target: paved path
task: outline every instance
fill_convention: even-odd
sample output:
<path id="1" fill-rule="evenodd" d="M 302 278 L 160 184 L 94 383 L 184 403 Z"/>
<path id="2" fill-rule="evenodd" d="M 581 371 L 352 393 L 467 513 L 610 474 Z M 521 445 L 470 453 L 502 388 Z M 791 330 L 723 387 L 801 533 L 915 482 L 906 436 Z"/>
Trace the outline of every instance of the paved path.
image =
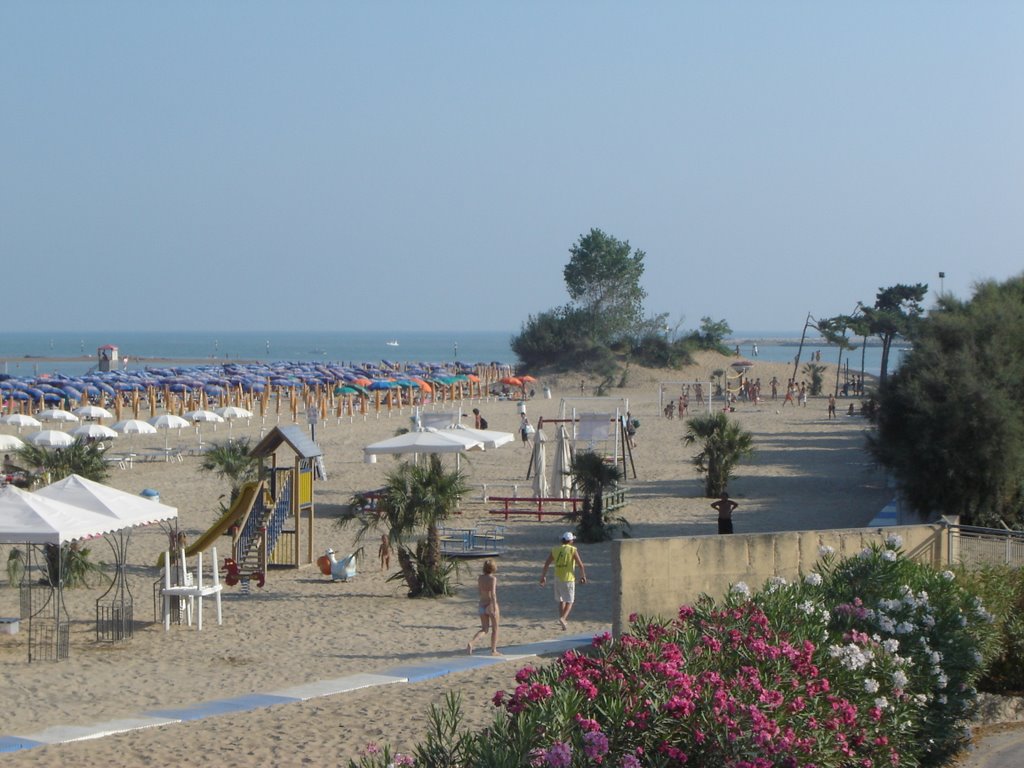
<path id="1" fill-rule="evenodd" d="M 210 700 L 190 705 L 149 710 L 134 716 L 95 724 L 54 726 L 35 733 L 0 736 L 0 753 L 21 751 L 43 746 L 96 738 L 157 726 L 167 726 L 232 713 L 251 711 L 256 709 L 340 694 L 373 686 L 419 682 L 444 675 L 502 663 L 517 662 L 542 655 L 559 654 L 571 649 L 590 645 L 596 632 L 580 635 L 568 635 L 552 640 L 505 648 L 503 656 L 468 655 L 439 658 L 424 658 L 416 662 L 393 667 L 378 673 L 365 673 L 310 683 L 281 690 L 251 694 L 225 699 Z"/>

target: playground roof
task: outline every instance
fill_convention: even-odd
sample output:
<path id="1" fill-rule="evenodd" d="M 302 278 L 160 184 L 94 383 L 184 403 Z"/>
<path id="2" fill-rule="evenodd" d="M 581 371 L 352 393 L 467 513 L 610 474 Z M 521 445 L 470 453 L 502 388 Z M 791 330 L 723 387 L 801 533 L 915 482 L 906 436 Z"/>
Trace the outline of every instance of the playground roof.
<path id="1" fill-rule="evenodd" d="M 250 455 L 259 458 L 264 458 L 273 454 L 282 443 L 287 443 L 290 448 L 302 458 L 308 459 L 317 457 L 322 455 L 322 450 L 298 425 L 275 426 L 258 444 L 251 449 Z"/>

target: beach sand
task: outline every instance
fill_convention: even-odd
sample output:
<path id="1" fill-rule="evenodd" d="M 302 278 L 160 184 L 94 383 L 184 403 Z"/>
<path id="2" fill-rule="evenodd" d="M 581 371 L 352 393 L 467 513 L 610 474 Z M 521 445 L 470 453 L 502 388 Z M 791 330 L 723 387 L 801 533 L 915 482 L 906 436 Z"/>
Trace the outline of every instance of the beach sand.
<path id="1" fill-rule="evenodd" d="M 408 600 L 403 587 L 380 572 L 375 553 L 379 535 L 367 537 L 356 580 L 334 584 L 313 566 L 270 571 L 265 587 L 243 596 L 238 587 L 225 589 L 223 626 L 217 626 L 208 602 L 203 632 L 184 626 L 138 625 L 131 641 L 113 646 L 94 642 L 95 601 L 104 587 L 68 590 L 67 601 L 73 624 L 70 660 L 27 664 L 26 635 L 0 635 L 0 689 L 4 690 L 0 735 L 30 735 L 52 726 L 85 725 L 257 692 L 269 692 L 357 673 L 375 673 L 430 657 L 461 656 L 477 626 L 475 584 L 480 561 L 468 561 L 455 598 Z M 468 724 L 488 723 L 493 693 L 515 686 L 513 676 L 522 663 L 510 662 L 415 683 L 400 683 L 331 696 L 4 755 L 4 765 L 146 766 L 210 760 L 218 766 L 344 764 L 369 742 L 387 742 L 409 751 L 427 729 L 427 708 L 451 690 L 461 693 Z M 841 399 L 839 419 L 827 421 L 825 398 L 811 398 L 806 407 L 783 406 L 780 400 L 738 404 L 733 417 L 754 435 L 755 455 L 742 463 L 729 490 L 740 505 L 734 515 L 736 533 L 862 526 L 868 523 L 893 495 L 864 451 L 865 420 L 844 415 L 848 402 Z M 662 418 L 659 383 L 707 380 L 713 370 L 727 367 L 731 359 L 703 353 L 695 365 L 672 373 L 631 368 L 625 387 L 610 391 L 641 422 L 633 455 L 637 478 L 629 472 L 630 503 L 623 512 L 635 537 L 716 535 L 716 520 L 690 459 L 696 449 L 684 446 L 685 420 Z M 316 428 L 329 478 L 315 486 L 317 554 L 329 547 L 342 554 L 355 549 L 355 529 L 339 529 L 336 522 L 353 493 L 380 486 L 394 461 L 383 455 L 376 464 L 363 463 L 362 447 L 409 425 L 408 412 L 328 420 Z M 559 638 L 561 632 L 551 589 L 538 586 L 541 564 L 567 524 L 557 519 L 522 519 L 507 522 L 507 550 L 499 559 L 499 598 L 502 610 L 501 647 Z M 217 518 L 218 498 L 229 490 L 226 481 L 199 469 L 200 458 L 186 455 L 182 462 L 137 463 L 129 470 L 112 469 L 108 484 L 133 493 L 156 488 L 163 502 L 178 507 L 181 527 L 193 540 Z M 498 449 L 464 455 L 460 462 L 474 491 L 451 524 L 461 527 L 501 523 L 481 500 L 483 483 L 496 495 L 531 495 L 531 481 L 525 479 L 531 451 L 517 440 Z M 612 624 L 610 543 L 580 546 L 591 582 L 578 588 L 569 634 L 607 632 Z M 166 545 L 166 533 L 154 526 L 133 532 L 127 557 L 136 621 L 151 621 L 155 560 Z M 580 412 L 600 403 L 580 400 L 579 375 L 542 379 L 552 390 L 552 399 L 533 398 L 527 405 L 529 419 L 557 418 L 562 397 L 575 399 Z M 519 419 L 514 401 L 463 402 L 462 412 L 478 406 L 492 428 L 516 433 Z M 202 430 L 206 443 L 244 435 L 254 440 L 278 423 L 274 416 Z M 758 362 L 750 373 L 766 383 L 774 376 L 785 382 L 792 366 Z M 162 435 L 117 439 L 115 450 L 164 446 Z M 0 616 L 18 614 L 18 591 L 0 586 Z M 196 446 L 195 430 L 170 434 L 171 445 Z M 112 559 L 104 541 L 91 543 L 98 560 Z M 835 366 L 826 366 L 826 386 L 835 381 Z M 220 539 L 220 558 L 228 552 L 229 539 Z"/>

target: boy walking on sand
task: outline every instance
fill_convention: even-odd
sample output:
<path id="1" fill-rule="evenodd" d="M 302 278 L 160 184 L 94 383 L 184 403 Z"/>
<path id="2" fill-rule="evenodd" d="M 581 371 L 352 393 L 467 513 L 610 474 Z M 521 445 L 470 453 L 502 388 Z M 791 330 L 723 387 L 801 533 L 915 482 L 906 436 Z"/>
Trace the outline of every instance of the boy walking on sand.
<path id="1" fill-rule="evenodd" d="M 574 604 L 575 590 L 575 570 L 578 566 L 581 572 L 580 583 L 586 584 L 587 580 L 585 568 L 577 549 L 573 544 L 575 537 L 572 532 L 565 532 L 560 539 L 562 543 L 551 550 L 543 566 L 540 584 L 545 585 L 549 566 L 554 562 L 555 568 L 555 595 L 559 605 L 559 617 L 558 621 L 563 631 L 567 629 L 567 620 Z"/>

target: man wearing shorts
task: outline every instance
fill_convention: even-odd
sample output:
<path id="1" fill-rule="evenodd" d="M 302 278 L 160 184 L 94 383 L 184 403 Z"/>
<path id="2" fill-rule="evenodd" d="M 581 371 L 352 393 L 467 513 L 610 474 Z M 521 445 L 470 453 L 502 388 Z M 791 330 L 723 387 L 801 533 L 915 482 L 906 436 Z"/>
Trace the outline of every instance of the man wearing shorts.
<path id="1" fill-rule="evenodd" d="M 587 580 L 585 569 L 577 549 L 573 544 L 575 537 L 572 532 L 565 532 L 561 538 L 561 544 L 553 548 L 549 554 L 543 566 L 540 584 L 545 585 L 549 566 L 555 565 L 555 582 L 554 586 L 556 599 L 559 604 L 559 624 L 563 630 L 567 630 L 567 620 L 574 603 L 576 578 L 574 573 L 577 566 L 580 570 L 580 583 L 586 584 Z"/>

